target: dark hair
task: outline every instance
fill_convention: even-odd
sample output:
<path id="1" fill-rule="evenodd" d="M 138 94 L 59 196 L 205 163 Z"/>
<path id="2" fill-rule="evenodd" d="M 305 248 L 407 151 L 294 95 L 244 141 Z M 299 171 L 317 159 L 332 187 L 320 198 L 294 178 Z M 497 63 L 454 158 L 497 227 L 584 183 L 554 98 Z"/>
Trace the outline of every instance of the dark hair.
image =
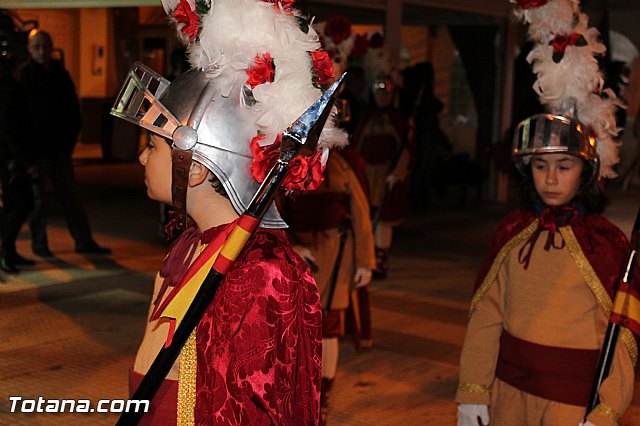
<path id="1" fill-rule="evenodd" d="M 220 181 L 214 173 L 212 171 L 210 180 L 209 181 L 216 192 L 226 198 L 229 199 L 229 197 L 224 187 Z M 163 137 L 164 141 L 168 144 L 171 149 L 173 149 L 172 145 L 173 143 L 170 139 Z M 203 167 L 205 167 L 204 164 Z"/>
<path id="2" fill-rule="evenodd" d="M 228 199 L 229 199 L 228 193 L 227 193 L 222 184 L 215 174 L 212 173 L 210 178 L 209 181 L 216 192 L 222 196 Z"/>
<path id="3" fill-rule="evenodd" d="M 604 192 L 597 178 L 598 169 L 594 171 L 594 167 L 593 162 L 583 160 L 583 166 L 580 181 L 580 189 L 572 201 L 581 203 L 587 213 L 602 213 L 608 202 L 608 198 Z M 535 188 L 532 175 L 531 162 L 523 167 L 523 172 L 519 187 L 520 206 L 524 209 L 530 211 L 535 211 L 536 204 L 542 202 Z"/>

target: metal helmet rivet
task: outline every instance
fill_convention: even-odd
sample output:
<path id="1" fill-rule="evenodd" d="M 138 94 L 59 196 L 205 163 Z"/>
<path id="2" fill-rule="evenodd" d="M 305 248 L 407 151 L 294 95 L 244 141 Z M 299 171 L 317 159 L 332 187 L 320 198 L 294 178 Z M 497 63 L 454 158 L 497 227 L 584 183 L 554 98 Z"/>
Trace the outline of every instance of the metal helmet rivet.
<path id="1" fill-rule="evenodd" d="M 174 132 L 172 136 L 173 144 L 176 148 L 183 150 L 190 150 L 194 148 L 198 141 L 198 135 L 196 130 L 189 126 L 179 126 Z"/>

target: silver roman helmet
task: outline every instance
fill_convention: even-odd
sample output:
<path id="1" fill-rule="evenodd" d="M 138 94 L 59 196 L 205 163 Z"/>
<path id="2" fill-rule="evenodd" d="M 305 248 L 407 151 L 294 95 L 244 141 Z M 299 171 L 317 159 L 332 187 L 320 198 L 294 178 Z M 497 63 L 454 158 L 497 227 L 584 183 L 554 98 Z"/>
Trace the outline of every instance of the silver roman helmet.
<path id="1" fill-rule="evenodd" d="M 172 196 L 178 227 L 184 227 L 186 222 L 186 207 L 187 177 L 192 159 L 202 163 L 219 179 L 237 213 L 242 214 L 249 205 L 268 169 L 270 160 L 276 161 L 283 132 L 322 96 L 323 90 L 328 88 L 332 80 L 331 63 L 327 53 L 321 49 L 317 34 L 302 15 L 288 4 L 267 2 L 260 0 L 218 0 L 214 2 L 207 0 L 162 0 L 163 5 L 181 40 L 187 47 L 188 58 L 192 69 L 170 82 L 142 64 L 135 64 L 129 73 L 112 111 L 114 115 L 134 123 L 171 141 L 172 151 Z M 347 137 L 330 119 L 323 128 L 314 154 L 305 159 L 305 167 L 292 168 L 306 176 L 290 173 L 291 181 L 282 183 L 285 191 L 313 189 L 319 182 L 313 177 L 326 161 L 329 148 L 347 143 Z M 263 217 L 261 226 L 271 228 L 287 227 L 273 204 Z"/>
<path id="2" fill-rule="evenodd" d="M 598 154 L 596 150 L 596 139 L 590 135 L 584 125 L 575 119 L 561 115 L 545 114 L 536 114 L 520 122 L 515 131 L 512 149 L 512 153 L 516 166 L 522 173 L 525 165 L 529 164 L 532 155 L 554 153 L 566 153 L 583 159 L 591 163 L 596 171 L 598 164 Z"/>
<path id="3" fill-rule="evenodd" d="M 172 141 L 172 151 L 176 154 L 183 153 L 206 166 L 221 182 L 236 212 L 242 215 L 260 184 L 252 178 L 250 171 L 252 157 L 249 142 L 255 135 L 255 118 L 252 110 L 241 105 L 241 85 L 235 85 L 229 96 L 222 96 L 220 88 L 216 87 L 216 80 L 208 77 L 205 71 L 191 69 L 170 82 L 143 64 L 137 62 L 130 71 L 112 109 L 112 114 L 131 122 Z M 273 204 L 262 221 L 262 227 L 279 228 L 287 227 Z M 174 208 L 180 209 L 174 193 Z M 177 182 L 174 172 L 174 190 Z"/>

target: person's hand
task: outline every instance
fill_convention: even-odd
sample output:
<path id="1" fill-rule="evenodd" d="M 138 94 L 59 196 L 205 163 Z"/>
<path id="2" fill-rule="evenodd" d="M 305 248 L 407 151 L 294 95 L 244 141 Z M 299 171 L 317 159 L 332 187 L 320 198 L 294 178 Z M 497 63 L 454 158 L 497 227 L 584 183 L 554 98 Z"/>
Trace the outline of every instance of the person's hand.
<path id="1" fill-rule="evenodd" d="M 457 426 L 478 426 L 478 417 L 480 420 L 481 424 L 485 426 L 489 425 L 489 417 L 488 406 L 483 404 L 459 404 L 457 411 Z"/>
<path id="2" fill-rule="evenodd" d="M 303 258 L 310 268 L 314 273 L 318 271 L 318 267 L 316 263 L 316 260 L 310 249 L 308 247 L 300 245 L 295 245 L 291 248 L 299 255 Z"/>
<path id="3" fill-rule="evenodd" d="M 585 422 L 581 422 L 580 421 L 579 426 L 596 426 L 596 425 L 588 420 Z"/>
<path id="4" fill-rule="evenodd" d="M 393 174 L 389 174 L 385 179 L 385 181 L 390 191 L 394 186 L 396 185 L 395 184 L 399 182 L 399 179 L 397 175 Z"/>
<path id="5" fill-rule="evenodd" d="M 372 278 L 372 270 L 367 268 L 357 268 L 356 273 L 355 271 L 354 281 L 356 285 L 356 288 L 364 287 L 370 283 Z"/>

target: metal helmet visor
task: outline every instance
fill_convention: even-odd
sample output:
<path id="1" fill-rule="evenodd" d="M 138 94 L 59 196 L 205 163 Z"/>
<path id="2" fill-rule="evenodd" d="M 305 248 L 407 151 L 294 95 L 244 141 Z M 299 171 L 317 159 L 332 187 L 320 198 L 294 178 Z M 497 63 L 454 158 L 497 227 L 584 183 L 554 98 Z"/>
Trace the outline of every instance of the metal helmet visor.
<path id="1" fill-rule="evenodd" d="M 190 70 L 170 82 L 142 64 L 135 64 L 129 73 L 115 103 L 111 113 L 172 141 L 172 149 L 192 149 L 193 159 L 203 164 L 218 178 L 225 189 L 234 208 L 238 214 L 244 213 L 260 185 L 251 175 L 252 156 L 249 143 L 256 134 L 254 111 L 246 107 L 242 99 L 241 85 L 235 85 L 228 96 L 221 96 L 221 90 L 212 90 L 216 80 L 208 77 L 204 71 Z M 268 228 L 282 228 L 287 227 L 273 204 L 262 219 L 261 226 Z M 182 145 L 179 137 L 185 127 L 193 127 L 197 132 L 197 142 L 191 147 Z M 202 96 L 212 97 L 205 102 L 203 111 L 194 111 L 203 107 Z"/>
<path id="2" fill-rule="evenodd" d="M 512 152 L 516 165 L 519 169 L 529 162 L 531 155 L 554 153 L 565 153 L 579 157 L 592 162 L 597 162 L 596 142 L 594 138 L 588 134 L 587 130 L 578 120 L 560 115 L 544 114 L 538 114 L 525 119 L 517 126 L 514 136 Z"/>

